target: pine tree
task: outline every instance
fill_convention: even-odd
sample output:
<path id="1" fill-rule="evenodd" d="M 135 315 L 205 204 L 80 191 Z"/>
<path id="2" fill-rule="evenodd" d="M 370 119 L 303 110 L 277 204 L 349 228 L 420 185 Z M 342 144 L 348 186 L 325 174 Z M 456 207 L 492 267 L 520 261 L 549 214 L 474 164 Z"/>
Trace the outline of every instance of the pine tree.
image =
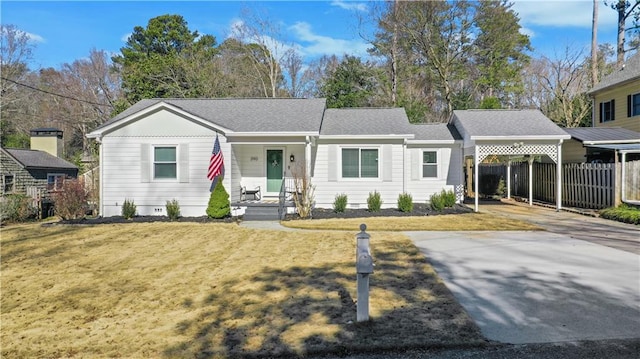
<path id="1" fill-rule="evenodd" d="M 218 179 L 217 183 L 214 189 L 211 193 L 206 212 L 208 217 L 218 219 L 224 218 L 230 216 L 230 208 L 229 195 L 222 183 L 222 179 Z"/>

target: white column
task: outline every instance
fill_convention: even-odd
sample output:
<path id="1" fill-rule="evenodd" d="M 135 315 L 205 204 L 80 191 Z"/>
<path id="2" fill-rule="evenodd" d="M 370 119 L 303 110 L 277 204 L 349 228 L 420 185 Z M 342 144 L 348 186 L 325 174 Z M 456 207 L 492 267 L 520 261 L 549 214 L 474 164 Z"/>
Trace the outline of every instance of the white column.
<path id="1" fill-rule="evenodd" d="M 305 173 L 307 177 L 307 179 L 311 180 L 311 175 L 310 171 L 311 167 L 311 141 L 309 137 L 307 137 L 307 139 L 305 147 Z"/>
<path id="2" fill-rule="evenodd" d="M 511 157 L 509 157 L 507 164 L 507 199 L 510 199 L 511 197 L 511 163 L 512 165 Z"/>
<path id="3" fill-rule="evenodd" d="M 557 211 L 560 211 L 562 206 L 562 146 L 563 140 L 559 140 L 557 147 L 557 153 L 556 168 L 557 174 L 556 178 L 557 190 L 556 197 L 557 195 L 556 201 Z"/>
<path id="4" fill-rule="evenodd" d="M 531 155 L 528 161 L 529 167 L 529 205 L 532 206 L 533 200 L 533 187 L 532 189 L 533 183 L 533 163 L 534 157 L 532 156 Z"/>
<path id="5" fill-rule="evenodd" d="M 625 164 L 626 160 L 626 152 L 622 151 L 624 152 L 621 152 L 622 156 L 621 161 L 621 199 L 623 203 L 625 202 L 626 198 L 626 184 L 625 186 L 626 178 Z M 614 174 L 616 170 L 614 167 Z M 615 189 L 615 184 L 614 187 Z"/>
<path id="6" fill-rule="evenodd" d="M 476 144 L 474 147 L 474 166 L 475 196 L 474 200 L 475 204 L 475 212 L 479 211 L 479 168 L 478 156 L 478 148 Z"/>

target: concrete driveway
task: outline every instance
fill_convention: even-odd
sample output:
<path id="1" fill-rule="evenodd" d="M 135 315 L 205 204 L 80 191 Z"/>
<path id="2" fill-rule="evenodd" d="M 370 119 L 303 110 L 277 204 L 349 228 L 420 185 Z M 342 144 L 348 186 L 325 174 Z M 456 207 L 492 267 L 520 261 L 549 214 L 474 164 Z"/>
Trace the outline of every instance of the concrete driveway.
<path id="1" fill-rule="evenodd" d="M 479 326 L 486 337 L 499 342 L 516 344 L 608 339 L 640 338 L 640 258 L 638 254 L 579 239 L 580 233 L 569 234 L 546 231 L 509 231 L 505 232 L 407 232 L 418 248 L 422 251 L 451 291 Z M 620 229 L 617 225 L 608 228 L 606 223 L 592 228 L 589 217 L 580 216 L 576 221 L 584 223 L 584 235 L 593 230 L 606 231 Z M 631 229 L 630 235 L 637 237 L 637 228 L 623 226 L 625 231 Z M 531 222 L 542 219 L 529 213 Z M 562 218 L 564 212 L 553 212 L 556 218 Z"/>

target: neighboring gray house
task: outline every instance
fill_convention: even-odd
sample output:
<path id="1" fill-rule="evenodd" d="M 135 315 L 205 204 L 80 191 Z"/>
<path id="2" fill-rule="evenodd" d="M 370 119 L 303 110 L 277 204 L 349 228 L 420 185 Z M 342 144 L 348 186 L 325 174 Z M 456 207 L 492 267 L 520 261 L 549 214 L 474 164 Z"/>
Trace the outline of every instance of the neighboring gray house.
<path id="1" fill-rule="evenodd" d="M 315 206 L 321 208 L 331 208 L 336 195 L 347 193 L 349 208 L 366 208 L 368 194 L 376 190 L 382 195 L 383 207 L 396 208 L 399 193 L 410 193 L 415 201 L 425 203 L 432 194 L 445 190 L 454 190 L 460 201 L 463 197 L 463 155 L 474 155 L 473 150 L 477 144 L 484 153 L 491 153 L 498 146 L 518 144 L 515 154 L 546 154 L 555 159 L 559 144 L 570 137 L 538 111 L 455 111 L 450 124 L 411 125 L 403 108 L 373 108 L 327 109 L 325 99 L 156 99 L 142 100 L 88 134 L 100 143 L 100 214 L 104 216 L 120 215 L 124 199 L 135 200 L 139 215 L 164 215 L 166 200 L 177 199 L 184 216 L 204 216 L 209 196 L 210 182 L 207 178 L 207 169 L 215 138 L 219 139 L 225 167 L 223 183 L 229 194 L 236 215 L 256 205 L 266 206 L 278 201 L 282 191 L 289 192 L 291 174 L 297 170 L 307 174 L 315 188 Z M 260 189 L 260 196 L 254 201 L 242 195 L 241 188 Z M 479 129 L 488 130 L 492 135 L 474 135 Z"/>
<path id="2" fill-rule="evenodd" d="M 1 195 L 15 193 L 26 194 L 27 187 L 35 187 L 52 190 L 61 185 L 63 180 L 68 177 L 77 178 L 78 174 L 78 167 L 72 164 L 67 161 L 40 150 L 20 149 L 0 148 L 0 159 L 1 167 L 0 174 L 2 181 Z"/>

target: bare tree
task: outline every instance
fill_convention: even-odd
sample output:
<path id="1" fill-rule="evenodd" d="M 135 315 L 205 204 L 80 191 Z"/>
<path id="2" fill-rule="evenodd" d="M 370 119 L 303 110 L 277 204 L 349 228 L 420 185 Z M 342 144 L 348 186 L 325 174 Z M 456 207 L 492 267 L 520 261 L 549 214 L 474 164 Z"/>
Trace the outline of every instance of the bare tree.
<path id="1" fill-rule="evenodd" d="M 584 60 L 583 52 L 574 50 L 567 47 L 562 55 L 555 59 L 543 58 L 544 68 L 539 72 L 541 86 L 553 96 L 545 105 L 543 112 L 555 122 L 564 127 L 578 127 L 585 123 L 591 112 L 591 102 L 586 93 L 590 83 L 588 66 L 589 60 Z"/>
<path id="2" fill-rule="evenodd" d="M 263 91 L 265 97 L 278 97 L 284 81 L 281 64 L 284 63 L 288 55 L 288 50 L 293 47 L 284 43 L 281 29 L 278 24 L 269 20 L 265 14 L 260 14 L 250 9 L 245 8 L 242 15 L 243 23 L 236 25 L 234 36 L 239 42 L 250 46 L 243 46 L 246 55 L 252 60 L 256 76 L 261 79 Z"/>
<path id="3" fill-rule="evenodd" d="M 640 0 L 609 0 L 604 2 L 617 12 L 618 17 L 617 26 L 617 45 L 616 49 L 617 59 L 616 64 L 617 68 L 621 68 L 624 63 L 624 56 L 626 51 L 625 46 L 625 31 L 636 30 L 640 29 L 639 20 L 640 22 Z M 634 19 L 633 27 L 627 28 L 626 25 L 628 19 Z"/>
<path id="4" fill-rule="evenodd" d="M 591 49 L 591 68 L 592 82 L 592 86 L 596 85 L 598 81 L 598 58 L 597 54 L 598 50 L 597 43 L 597 32 L 598 10 L 598 0 L 593 0 L 592 30 Z"/>

